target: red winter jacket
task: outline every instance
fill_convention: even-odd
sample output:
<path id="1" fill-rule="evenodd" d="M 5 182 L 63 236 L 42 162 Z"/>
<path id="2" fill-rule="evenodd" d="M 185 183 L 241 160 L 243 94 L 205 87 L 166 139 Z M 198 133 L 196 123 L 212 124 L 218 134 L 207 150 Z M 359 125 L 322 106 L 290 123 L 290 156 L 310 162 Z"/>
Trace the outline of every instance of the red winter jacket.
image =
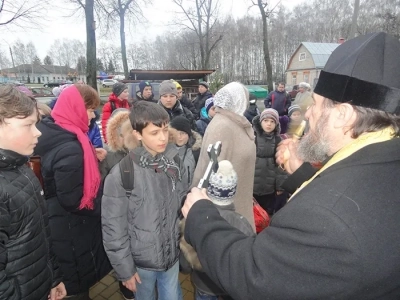
<path id="1" fill-rule="evenodd" d="M 107 123 L 114 109 L 120 108 L 125 108 L 129 109 L 129 105 L 127 100 L 121 100 L 113 93 L 111 93 L 109 97 L 109 101 L 103 106 L 102 115 L 102 123 L 101 121 L 102 129 L 102 133 L 105 143 L 107 143 L 106 132 Z M 115 103 L 115 108 L 111 105 L 111 103 Z"/>

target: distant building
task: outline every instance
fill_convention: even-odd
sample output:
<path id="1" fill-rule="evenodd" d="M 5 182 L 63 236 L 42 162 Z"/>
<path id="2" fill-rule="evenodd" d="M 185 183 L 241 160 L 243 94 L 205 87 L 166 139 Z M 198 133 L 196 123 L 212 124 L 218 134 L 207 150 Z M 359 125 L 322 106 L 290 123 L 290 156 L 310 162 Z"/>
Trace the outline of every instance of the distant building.
<path id="1" fill-rule="evenodd" d="M 9 80 L 17 80 L 24 83 L 38 83 L 43 84 L 59 80 L 81 80 L 86 81 L 85 74 L 78 74 L 77 70 L 66 66 L 46 65 L 23 64 L 12 68 L 4 69 L 0 70 L 0 82 L 6 82 Z"/>
<path id="2" fill-rule="evenodd" d="M 319 77 L 320 72 L 324 67 L 331 54 L 344 40 L 340 39 L 339 43 L 322 43 L 302 42 L 291 57 L 286 72 L 286 83 L 293 86 L 298 84 L 301 82 L 307 82 L 313 87 L 314 87 Z"/>

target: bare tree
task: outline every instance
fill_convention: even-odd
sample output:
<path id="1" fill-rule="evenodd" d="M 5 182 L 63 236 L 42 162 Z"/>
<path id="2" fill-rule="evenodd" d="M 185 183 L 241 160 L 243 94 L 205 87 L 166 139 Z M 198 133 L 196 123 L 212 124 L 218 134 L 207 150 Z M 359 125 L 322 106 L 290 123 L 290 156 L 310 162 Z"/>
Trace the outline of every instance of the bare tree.
<path id="1" fill-rule="evenodd" d="M 17 40 L 14 44 L 12 48 L 13 48 L 13 51 L 15 59 L 15 63 L 17 66 L 23 64 L 27 64 L 28 62 L 26 54 L 26 50 L 25 45 L 21 40 Z"/>
<path id="2" fill-rule="evenodd" d="M 279 0 L 278 4 L 271 10 L 268 10 L 268 1 L 258 0 L 256 4 L 253 0 L 252 0 L 253 5 L 258 7 L 260 11 L 261 15 L 263 32 L 263 43 L 264 61 L 267 72 L 267 76 L 268 90 L 271 91 L 273 90 L 273 86 L 272 69 L 270 55 L 268 45 L 268 20 L 267 20 L 271 15 L 273 13 L 274 9 L 280 2 Z"/>
<path id="3" fill-rule="evenodd" d="M 145 19 L 142 11 L 140 7 L 141 2 L 148 4 L 152 1 L 146 1 L 146 2 L 135 0 L 103 0 L 101 7 L 103 9 L 103 13 L 107 18 L 106 31 L 107 35 L 111 29 L 117 24 L 119 24 L 119 34 L 120 38 L 121 50 L 122 61 L 125 78 L 128 78 L 129 74 L 127 59 L 126 38 L 125 27 L 126 29 L 126 22 L 127 20 L 133 23 L 138 20 L 142 20 Z M 114 67 L 116 62 L 113 61 Z M 125 18 L 129 15 L 128 19 Z"/>
<path id="4" fill-rule="evenodd" d="M 86 29 L 87 40 L 86 51 L 86 55 L 87 63 L 86 70 L 87 84 L 91 86 L 97 90 L 96 61 L 96 36 L 95 32 L 96 28 L 96 24 L 94 16 L 95 14 L 95 2 L 100 5 L 102 5 L 100 0 L 69 0 L 73 3 L 78 4 L 78 9 L 82 9 L 85 13 Z"/>
<path id="5" fill-rule="evenodd" d="M 360 1 L 361 0 L 354 0 L 354 7 L 353 11 L 352 22 L 350 31 L 349 38 L 354 38 L 356 34 L 357 30 L 357 21 L 359 13 Z"/>
<path id="6" fill-rule="evenodd" d="M 217 32 L 215 28 L 218 22 L 219 4 L 219 0 L 194 0 L 194 7 L 190 5 L 184 0 L 172 0 L 179 8 L 184 18 L 177 24 L 194 32 L 198 38 L 200 51 L 201 63 L 201 69 L 209 69 L 211 56 L 218 44 L 223 38 L 223 32 Z"/>
<path id="7" fill-rule="evenodd" d="M 30 28 L 34 27 L 39 28 L 40 26 L 40 21 L 38 20 L 43 20 L 45 16 L 43 13 L 48 3 L 49 4 L 47 0 L 40 1 L 30 0 L 0 0 L 0 26 L 12 25 L 22 27 L 29 25 Z"/>
<path id="8" fill-rule="evenodd" d="M 6 54 L 6 52 L 4 52 L 1 48 L 0 50 L 0 70 L 11 67 L 12 66 L 11 62 L 8 58 Z"/>

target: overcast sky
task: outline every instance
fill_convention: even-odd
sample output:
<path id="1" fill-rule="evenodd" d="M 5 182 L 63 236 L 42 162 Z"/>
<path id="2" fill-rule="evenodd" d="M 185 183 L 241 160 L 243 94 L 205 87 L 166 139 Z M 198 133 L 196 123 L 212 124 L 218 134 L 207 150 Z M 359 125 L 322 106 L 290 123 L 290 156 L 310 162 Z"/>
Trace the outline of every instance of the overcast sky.
<path id="1" fill-rule="evenodd" d="M 42 21 L 43 25 L 41 30 L 33 29 L 28 26 L 22 29 L 17 27 L 12 27 L 5 29 L 2 25 L 0 28 L 0 47 L 5 51 L 8 47 L 7 43 L 11 45 L 19 38 L 25 43 L 32 41 L 35 45 L 37 49 L 39 57 L 43 60 L 54 40 L 66 38 L 71 39 L 78 39 L 84 42 L 86 37 L 84 18 L 80 16 L 69 17 L 74 6 L 68 3 L 64 0 L 53 0 L 52 2 L 55 6 L 49 7 L 48 11 L 44 13 L 47 20 Z M 171 0 L 153 0 L 153 4 L 142 8 L 149 24 L 139 24 L 133 29 L 126 30 L 128 44 L 137 42 L 144 38 L 155 38 L 155 36 L 172 28 L 166 25 L 173 20 L 173 12 L 178 10 L 171 2 Z M 259 10 L 255 7 L 249 10 L 251 0 L 220 0 L 222 14 L 232 14 L 236 18 L 241 17 L 247 14 L 259 16 Z M 305 0 L 280 0 L 284 5 L 290 9 Z M 119 34 L 117 30 L 114 34 L 107 35 L 107 41 L 112 41 L 119 46 Z M 276 4 L 279 0 L 271 0 L 271 6 Z"/>

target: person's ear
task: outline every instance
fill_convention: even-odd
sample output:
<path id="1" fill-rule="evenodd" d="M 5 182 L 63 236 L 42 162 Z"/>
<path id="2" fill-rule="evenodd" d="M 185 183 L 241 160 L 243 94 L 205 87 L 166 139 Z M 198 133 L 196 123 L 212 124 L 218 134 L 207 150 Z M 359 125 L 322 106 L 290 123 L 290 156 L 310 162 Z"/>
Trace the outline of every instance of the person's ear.
<path id="1" fill-rule="evenodd" d="M 350 129 L 354 123 L 356 119 L 356 113 L 352 105 L 351 105 L 347 103 L 341 103 L 335 107 L 336 111 L 335 128 L 342 128 L 344 134 L 346 134 Z"/>
<path id="2" fill-rule="evenodd" d="M 136 130 L 132 130 L 132 133 L 135 138 L 139 141 L 143 140 L 142 139 L 142 134 L 140 133 Z"/>

